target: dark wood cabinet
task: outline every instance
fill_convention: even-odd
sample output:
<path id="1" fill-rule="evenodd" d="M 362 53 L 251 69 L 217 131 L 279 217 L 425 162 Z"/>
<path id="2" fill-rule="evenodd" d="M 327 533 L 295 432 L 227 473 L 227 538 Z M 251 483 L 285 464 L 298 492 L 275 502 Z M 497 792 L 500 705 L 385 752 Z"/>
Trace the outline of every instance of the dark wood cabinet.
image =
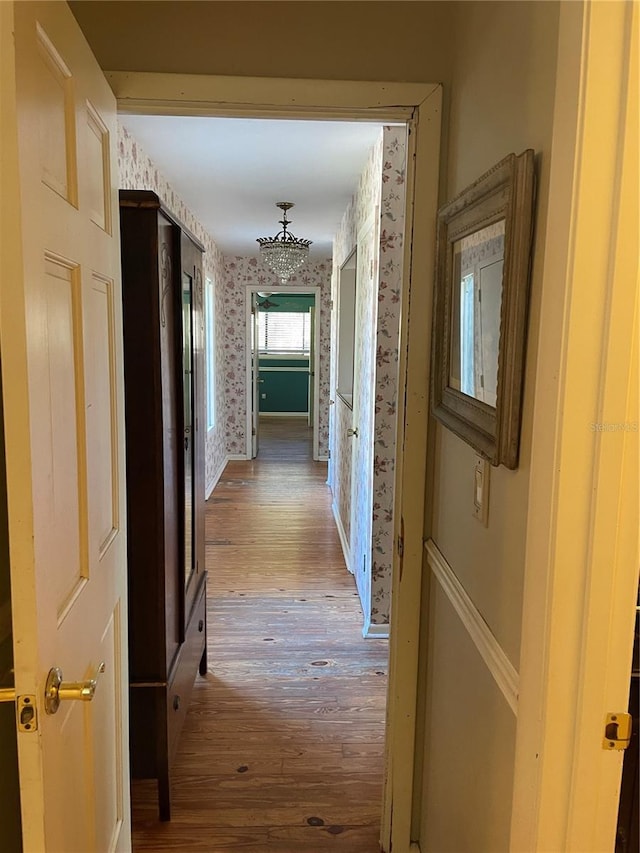
<path id="1" fill-rule="evenodd" d="M 160 818 L 170 819 L 170 769 L 198 669 L 206 674 L 206 579 L 204 546 L 204 300 L 201 245 L 178 222 L 151 191 L 120 191 L 124 342 L 128 539 L 128 589 L 131 777 L 158 779 Z"/>

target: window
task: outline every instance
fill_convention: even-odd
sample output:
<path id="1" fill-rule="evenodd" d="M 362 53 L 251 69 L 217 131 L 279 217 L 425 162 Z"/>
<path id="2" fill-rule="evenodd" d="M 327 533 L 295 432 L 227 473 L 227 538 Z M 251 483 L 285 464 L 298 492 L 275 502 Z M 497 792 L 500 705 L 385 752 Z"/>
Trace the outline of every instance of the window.
<path id="1" fill-rule="evenodd" d="M 308 354 L 310 350 L 310 313 L 292 312 L 268 312 L 260 311 L 258 318 L 258 344 L 259 352 L 267 354 Z"/>
<path id="2" fill-rule="evenodd" d="M 216 344 L 215 337 L 215 293 L 213 281 L 207 277 L 205 293 L 205 338 L 207 397 L 207 428 L 212 429 L 215 424 L 215 348 Z"/>

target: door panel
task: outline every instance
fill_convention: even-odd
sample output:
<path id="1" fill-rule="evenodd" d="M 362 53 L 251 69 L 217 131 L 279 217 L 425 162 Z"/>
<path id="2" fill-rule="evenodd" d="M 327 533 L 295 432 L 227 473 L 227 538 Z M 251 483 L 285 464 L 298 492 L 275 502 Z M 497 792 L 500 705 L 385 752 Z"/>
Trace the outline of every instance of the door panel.
<path id="1" fill-rule="evenodd" d="M 373 494 L 373 464 L 374 452 L 373 417 L 375 405 L 374 374 L 374 339 L 375 319 L 372 306 L 375 302 L 374 249 L 377 231 L 375 224 L 371 224 L 358 235 L 355 333 L 352 425 L 353 435 L 348 440 L 352 441 L 350 521 L 349 527 L 351 567 L 355 577 L 363 609 L 366 630 L 369 624 L 371 615 L 371 561 Z"/>
<path id="2" fill-rule="evenodd" d="M 90 546 L 98 548 L 101 560 L 119 529 L 118 505 L 117 434 L 117 394 L 113 282 L 94 273 L 87 294 L 85 309 L 85 326 L 89 331 L 87 342 L 87 355 L 85 367 L 87 394 L 86 406 L 87 414 L 86 432 L 89 443 L 87 456 L 89 491 L 93 496 L 90 530 L 97 534 L 97 541 Z"/>
<path id="3" fill-rule="evenodd" d="M 251 401 L 252 399 L 252 427 L 251 458 L 257 457 L 259 450 L 259 403 L 260 399 L 259 360 L 259 335 L 258 331 L 259 321 L 259 316 L 258 297 L 257 293 L 251 293 L 251 366 L 252 388 Z"/>
<path id="4" fill-rule="evenodd" d="M 10 288 L 0 284 L 2 353 L 8 467 L 7 471 L 16 693 L 35 697 L 38 727 L 18 734 L 24 850 L 50 852 L 130 850 L 128 786 L 125 487 L 119 236 L 115 212 L 115 100 L 65 3 L 3 3 L 2 54 L 14 58 L 15 90 L 3 98 L 2 149 L 16 152 L 17 179 L 8 185 L 19 230 L 1 259 L 12 271 Z M 47 675 L 52 667 L 60 667 L 64 681 L 98 680 L 92 701 L 62 701 L 56 713 L 49 713 L 44 700 Z M 15 23 L 15 55 L 10 37 Z M 3 242 L 8 235 L 3 217 Z"/>

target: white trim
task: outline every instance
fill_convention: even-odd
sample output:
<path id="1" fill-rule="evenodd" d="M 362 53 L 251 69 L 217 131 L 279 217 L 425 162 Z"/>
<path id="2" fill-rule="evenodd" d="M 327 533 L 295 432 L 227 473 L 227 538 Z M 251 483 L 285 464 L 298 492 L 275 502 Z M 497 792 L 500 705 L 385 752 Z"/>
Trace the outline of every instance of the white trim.
<path id="1" fill-rule="evenodd" d="M 638 423 L 638 357 L 638 54 L 640 17 L 638 3 L 560 3 L 557 71 L 543 268 L 536 370 L 529 486 L 520 671 L 520 709 L 517 732 L 510 850 L 588 852 L 614 850 L 622 754 L 601 749 L 605 713 L 627 709 L 638 579 L 638 435 L 628 431 L 601 432 L 596 425 Z"/>
<path id="2" fill-rule="evenodd" d="M 327 455 L 318 455 L 318 459 L 314 461 L 323 462 L 329 462 L 329 456 Z"/>
<path id="3" fill-rule="evenodd" d="M 366 331 L 357 321 L 359 278 L 368 243 L 371 247 L 371 258 L 375 268 L 379 266 L 379 241 L 380 235 L 379 198 L 373 212 L 368 216 L 357 234 L 356 245 L 357 252 L 354 351 L 354 378 L 351 413 L 351 426 L 353 433 L 351 454 L 350 499 L 350 541 L 353 569 L 358 568 L 356 583 L 365 620 L 363 634 L 365 636 L 371 616 L 371 583 L 373 532 L 375 433 L 376 365 L 378 296 L 379 290 L 379 277 L 374 279 L 372 270 L 364 269 L 364 276 L 370 277 L 372 281 L 374 307 L 373 314 L 370 318 L 372 332 L 368 347 L 373 368 L 370 375 L 363 374 L 357 380 L 358 352 L 362 343 L 366 344 Z M 367 410 L 363 410 L 361 387 L 369 390 L 370 405 Z M 358 506 L 357 495 L 362 486 L 362 505 Z M 368 433 L 370 441 L 365 444 L 362 437 Z M 368 426 L 367 432 L 362 428 L 363 423 Z M 368 579 L 368 583 L 364 583 L 363 575 Z M 358 461 L 364 464 L 358 469 Z"/>
<path id="4" fill-rule="evenodd" d="M 249 455 L 249 457 L 245 454 L 228 454 L 227 457 L 227 461 L 245 461 L 249 458 L 251 458 Z"/>
<path id="5" fill-rule="evenodd" d="M 389 624 L 373 624 L 367 619 L 363 628 L 363 638 L 368 639 L 389 639 L 390 633 L 390 628 Z"/>
<path id="6" fill-rule="evenodd" d="M 428 564 L 443 590 L 446 594 L 482 658 L 513 712 L 517 717 L 518 707 L 519 675 L 474 603 L 466 591 L 448 562 L 433 540 L 429 539 L 425 545 Z"/>
<path id="7" fill-rule="evenodd" d="M 395 546 L 393 552 L 392 604 L 385 765 L 381 843 L 383 850 L 403 853 L 410 848 L 412 817 L 420 759 L 416 754 L 418 686 L 425 678 L 420 666 L 421 601 L 425 504 L 426 460 L 431 438 L 428 433 L 430 344 L 429 330 L 431 326 L 436 223 L 438 201 L 442 103 L 442 87 L 436 87 L 409 124 L 406 187 L 403 278 L 401 296 L 401 323 L 399 357 L 394 508 L 394 544 L 402 535 L 404 545 L 401 559 Z"/>
<path id="8" fill-rule="evenodd" d="M 308 373 L 309 372 L 307 367 L 278 366 L 274 367 L 270 367 L 260 366 L 260 372 L 299 372 Z"/>
<path id="9" fill-rule="evenodd" d="M 351 565 L 350 551 L 348 541 L 336 503 L 333 500 L 331 506 L 341 545 L 346 566 L 349 572 L 353 575 L 353 571 Z"/>
<path id="10" fill-rule="evenodd" d="M 205 500 L 208 500 L 224 471 L 227 464 L 229 460 L 229 456 L 225 455 L 220 465 L 210 481 L 207 485 L 205 489 Z"/>
<path id="11" fill-rule="evenodd" d="M 309 361 L 309 353 L 305 354 L 295 353 L 271 353 L 259 352 L 259 360 L 262 361 L 276 360 L 299 361 Z"/>
<path id="12" fill-rule="evenodd" d="M 283 417 L 291 418 L 308 419 L 308 412 L 267 412 L 259 411 L 259 419 L 272 418 L 285 418 Z"/>
<path id="13" fill-rule="evenodd" d="M 246 459 L 253 459 L 253 413 L 254 401 L 253 397 L 254 391 L 252 377 L 252 363 L 251 332 L 253 320 L 252 317 L 252 293 L 257 293 L 258 289 L 257 286 L 254 288 L 245 287 L 245 402 L 246 416 L 245 429 Z"/>
<path id="14" fill-rule="evenodd" d="M 438 201 L 442 99 L 441 83 L 393 83 L 228 77 L 138 72 L 107 72 L 121 112 L 186 115 L 235 115 L 243 117 L 371 119 L 407 123 L 410 128 L 407 158 L 407 182 L 402 300 L 402 322 L 400 358 L 394 530 L 396 537 L 402 525 L 405 545 L 402 569 L 394 551 L 392 597 L 393 601 L 386 742 L 386 770 L 380 846 L 385 853 L 393 847 L 400 853 L 409 849 L 414 775 L 414 753 L 420 617 L 420 586 L 422 574 L 425 467 L 427 432 L 429 350 L 424 328 L 430 328 L 432 283 L 435 252 L 435 218 Z M 416 320 L 411 336 L 412 360 L 406 358 L 409 307 Z"/>
<path id="15" fill-rule="evenodd" d="M 412 117 L 415 107 L 427 101 L 441 86 L 431 83 L 406 83 L 371 81 L 347 81 L 223 76 L 145 72 L 105 71 L 105 75 L 117 99 L 119 113 L 180 115 L 205 115 L 282 118 L 354 118 L 364 114 L 370 119 L 404 122 Z"/>

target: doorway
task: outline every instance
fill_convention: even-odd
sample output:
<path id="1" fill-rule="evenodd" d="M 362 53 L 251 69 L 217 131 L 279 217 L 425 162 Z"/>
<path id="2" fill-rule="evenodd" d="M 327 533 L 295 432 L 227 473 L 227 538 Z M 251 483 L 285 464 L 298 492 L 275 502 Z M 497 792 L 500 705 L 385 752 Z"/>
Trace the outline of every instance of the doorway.
<path id="1" fill-rule="evenodd" d="M 419 176 L 414 173 L 415 156 L 429 157 L 431 163 L 436 163 L 439 137 L 439 120 L 440 86 L 421 87 L 427 106 L 421 107 L 425 115 L 434 111 L 432 120 L 426 124 L 419 136 L 414 125 L 409 136 L 405 171 L 402 175 L 409 190 L 406 202 L 402 204 L 402 213 L 409 212 L 410 219 L 406 228 L 415 227 L 415 222 L 421 218 L 412 205 L 413 194 L 418 190 L 422 201 L 421 210 L 435 210 L 435 201 L 437 189 L 437 169 L 426 170 Z M 385 252 L 395 278 L 385 276 L 386 294 L 390 304 L 395 306 L 394 320 L 396 324 L 395 337 L 397 341 L 400 319 L 405 324 L 402 334 L 406 335 L 407 316 L 401 314 L 400 307 L 406 309 L 407 305 L 410 264 L 406 264 L 410 247 L 400 239 L 388 240 L 390 230 L 388 226 L 385 230 Z M 417 663 L 417 656 L 404 654 L 402 665 L 402 683 L 393 692 L 396 710 L 400 709 L 398 718 L 404 721 L 399 736 L 394 736 L 394 748 L 398 749 L 398 740 L 405 742 L 404 748 L 411 752 L 410 729 L 404 723 L 415 715 L 414 702 L 409 684 L 413 676 L 406 676 Z M 393 505 L 393 482 L 401 473 L 396 464 L 396 448 L 401 442 L 388 442 L 385 432 L 375 432 L 381 436 L 380 446 L 388 456 L 388 463 L 381 457 L 378 470 L 384 474 L 386 493 Z M 354 107 L 349 112 L 349 117 L 378 118 L 387 117 L 397 123 L 401 121 L 411 124 L 417 115 L 414 108 L 377 107 L 372 112 L 370 107 Z M 403 419 L 397 417 L 397 411 L 404 411 L 404 399 L 399 398 L 397 407 L 386 396 L 392 388 L 396 391 L 404 386 L 386 379 L 380 401 L 374 393 L 371 397 L 372 406 L 375 399 L 379 411 L 390 425 L 403 427 Z M 403 359 L 403 353 L 396 354 L 395 359 L 389 351 L 389 341 L 394 339 L 387 324 L 378 329 L 373 345 L 377 363 L 379 354 L 381 365 L 389 364 L 386 375 L 398 371 L 397 358 Z M 415 592 L 420 582 L 420 571 L 417 563 L 410 569 L 405 561 L 402 597 L 407 608 L 414 610 L 419 599 Z M 422 519 L 419 500 L 412 499 L 409 511 L 405 513 L 405 535 L 420 540 Z M 397 532 L 393 528 L 397 521 L 392 520 L 392 512 L 385 511 L 378 517 L 389 524 L 385 542 L 388 559 L 386 582 L 391 586 L 391 567 Z M 363 222 L 359 221 L 358 225 L 350 225 L 348 233 L 342 234 L 338 254 L 333 264 L 340 264 L 352 250 L 354 238 Z M 412 253 L 420 258 L 419 269 L 428 269 L 434 242 L 425 239 Z M 238 459 L 238 452 L 242 450 L 242 458 L 246 458 L 246 434 L 242 436 L 242 445 L 236 433 L 231 435 L 229 458 Z M 429 290 L 427 286 L 416 300 L 416 304 L 426 302 L 422 310 L 427 323 L 429 315 Z M 385 325 L 388 318 L 386 313 L 380 314 L 380 305 L 374 302 L 370 307 L 371 314 L 358 319 L 359 323 L 382 315 Z M 395 786 L 401 778 L 409 773 L 410 762 L 394 765 Z M 420 477 L 422 451 L 412 458 L 412 476 Z M 384 95 L 375 95 L 379 105 L 380 99 L 389 103 L 399 103 L 393 94 L 385 89 Z M 395 629 L 397 642 L 401 644 L 406 625 L 402 622 L 398 622 Z M 390 833 L 389 811 L 385 809 L 383 837 Z M 304 110 L 296 108 L 295 114 L 298 118 L 316 116 L 319 112 L 312 110 L 305 115 Z M 387 186 L 391 188 L 400 175 L 393 173 L 387 176 Z M 328 306 L 332 324 L 335 324 L 336 304 Z M 246 325 L 242 332 L 242 352 L 246 358 Z M 242 371 L 244 385 L 242 399 L 246 401 L 246 362 Z M 330 399 L 335 401 L 335 385 L 332 377 L 330 389 Z M 242 310 L 246 311 L 246 303 L 243 298 L 241 304 L 236 300 L 233 307 L 237 310 L 242 304 Z M 376 570 L 372 560 L 371 564 L 362 568 L 367 571 L 373 575 Z M 329 108 L 321 114 L 328 119 L 333 115 Z M 382 206 L 380 216 L 386 216 L 391 212 Z M 236 338 L 231 348 L 237 352 L 239 342 Z M 126 108 L 135 109 L 137 105 L 129 100 Z M 251 270 L 243 266 L 241 274 L 251 274 Z M 331 467 L 335 471 L 337 457 L 331 460 Z M 234 371 L 234 382 L 240 375 L 236 367 Z M 407 525 L 407 518 L 412 519 L 416 526 Z M 234 394 L 238 387 L 236 382 L 231 389 Z M 394 220 L 389 216 L 386 225 Z M 247 420 L 245 411 L 243 430 Z M 389 717 L 393 726 L 393 712 Z M 239 262 L 236 258 L 234 262 L 237 269 Z M 264 115 L 264 111 L 258 111 L 258 115 Z M 392 801 L 388 798 L 388 807 Z M 340 116 L 345 118 L 345 111 Z M 233 447 L 233 440 L 238 441 Z M 392 781 L 387 778 L 387 785 Z"/>
<path id="2" fill-rule="evenodd" d="M 319 450 L 321 348 L 330 334 L 330 322 L 321 325 L 322 312 L 316 307 L 321 305 L 322 286 L 305 287 L 293 282 L 285 289 L 259 290 L 257 286 L 248 286 L 246 292 L 246 368 L 247 458 L 254 458 L 259 454 L 261 420 L 302 419 L 311 431 L 313 461 L 327 461 L 327 455 L 321 456 Z"/>

